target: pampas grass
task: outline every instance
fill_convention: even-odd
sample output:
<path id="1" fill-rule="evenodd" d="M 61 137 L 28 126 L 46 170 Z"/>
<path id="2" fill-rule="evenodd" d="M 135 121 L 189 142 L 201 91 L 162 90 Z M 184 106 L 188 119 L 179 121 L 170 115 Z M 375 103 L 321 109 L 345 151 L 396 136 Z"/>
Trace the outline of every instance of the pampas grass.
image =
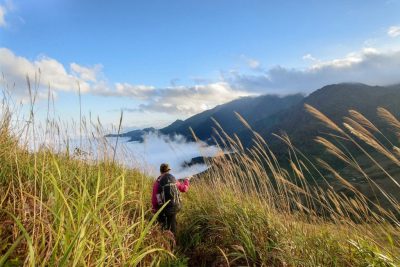
<path id="1" fill-rule="evenodd" d="M 237 135 L 229 136 L 215 120 L 214 140 L 224 152 L 206 162 L 211 169 L 194 179 L 189 193 L 183 195 L 184 207 L 178 218 L 177 246 L 155 223 L 156 217 L 150 213 L 150 193 L 152 181 L 144 173 L 123 167 L 114 162 L 116 149 L 106 139 L 100 142 L 101 151 L 96 160 L 87 159 L 95 139 L 105 134 L 100 121 L 81 117 L 79 122 L 74 124 L 80 134 L 89 137 L 89 149 L 79 148 L 80 153 L 72 154 L 65 123 L 52 117 L 48 110 L 43 138 L 66 144 L 66 152 L 47 146 L 39 147 L 39 140 L 32 140 L 35 149 L 27 149 L 27 139 L 38 136 L 39 129 L 34 112 L 38 87 L 28 79 L 29 94 L 31 98 L 28 120 L 21 119 L 9 95 L 3 92 L 0 126 L 0 265 L 49 266 L 186 266 L 302 266 L 396 266 L 400 264 L 400 214 L 399 195 L 387 191 L 388 187 L 400 190 L 399 181 L 390 168 L 399 168 L 399 141 L 390 141 L 370 120 L 352 109 L 341 127 L 316 109 L 306 104 L 306 109 L 333 132 L 329 135 L 316 137 L 316 143 L 327 151 L 330 158 L 345 164 L 372 188 L 374 195 L 366 195 L 347 175 L 334 167 L 326 159 L 307 156 L 295 146 L 288 135 L 275 135 L 284 145 L 288 154 L 287 162 L 279 161 L 265 139 L 259 134 L 237 113 L 238 118 L 251 133 L 254 139 L 254 147 L 244 147 Z M 391 128 L 396 136 L 400 136 L 400 122 L 388 111 L 379 107 L 377 113 Z M 385 187 L 371 175 L 360 160 L 360 155 L 368 160 L 370 168 L 374 167 L 389 185 Z M 338 184 L 347 189 L 347 194 L 337 189 Z M 53 97 L 49 90 L 48 108 Z"/>

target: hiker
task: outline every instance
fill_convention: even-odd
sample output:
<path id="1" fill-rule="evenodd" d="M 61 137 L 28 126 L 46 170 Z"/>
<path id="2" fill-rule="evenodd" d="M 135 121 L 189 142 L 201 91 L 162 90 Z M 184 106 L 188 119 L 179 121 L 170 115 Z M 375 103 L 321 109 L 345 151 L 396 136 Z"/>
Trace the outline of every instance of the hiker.
<path id="1" fill-rule="evenodd" d="M 152 210 L 155 214 L 167 201 L 168 203 L 161 212 L 158 217 L 158 221 L 165 230 L 170 230 L 175 236 L 177 227 L 176 216 L 181 208 L 181 201 L 179 192 L 187 192 L 189 188 L 189 179 L 185 178 L 183 182 L 177 181 L 173 175 L 169 173 L 170 169 L 168 164 L 164 163 L 160 167 L 160 171 L 161 175 L 157 178 L 153 185 L 152 198 Z"/>

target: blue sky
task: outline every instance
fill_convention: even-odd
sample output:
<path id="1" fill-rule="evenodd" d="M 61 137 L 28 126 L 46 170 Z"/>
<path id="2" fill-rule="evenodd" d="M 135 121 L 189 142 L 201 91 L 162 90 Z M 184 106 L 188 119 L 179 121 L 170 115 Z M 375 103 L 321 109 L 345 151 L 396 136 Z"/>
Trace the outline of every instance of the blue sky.
<path id="1" fill-rule="evenodd" d="M 46 104 L 47 88 L 49 84 L 55 96 L 57 113 L 66 118 L 78 118 L 77 81 L 81 84 L 84 113 L 99 116 L 105 124 L 116 123 L 121 109 L 125 110 L 124 127 L 163 126 L 178 118 L 184 118 L 206 109 L 242 96 L 271 93 L 284 94 L 300 92 L 308 93 L 326 84 L 337 82 L 363 82 L 371 84 L 390 84 L 400 81 L 400 2 L 396 0 L 330 1 L 187 1 L 150 1 L 0 0 L 0 69 L 5 77 L 4 86 L 16 83 L 14 88 L 8 90 L 17 98 L 26 100 L 25 75 L 33 76 L 35 71 L 40 68 L 42 78 L 39 91 L 39 99 Z"/>

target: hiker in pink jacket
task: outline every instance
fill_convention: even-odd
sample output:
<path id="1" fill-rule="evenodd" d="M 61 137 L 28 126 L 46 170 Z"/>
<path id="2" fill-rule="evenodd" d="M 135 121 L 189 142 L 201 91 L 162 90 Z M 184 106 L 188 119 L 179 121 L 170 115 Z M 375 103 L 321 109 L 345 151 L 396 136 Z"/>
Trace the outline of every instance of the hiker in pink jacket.
<path id="1" fill-rule="evenodd" d="M 152 196 L 152 210 L 155 214 L 166 202 L 166 205 L 158 216 L 158 220 L 164 229 L 169 230 L 175 235 L 177 223 L 176 222 L 176 216 L 181 208 L 180 192 L 187 192 L 189 188 L 189 179 L 184 179 L 184 182 L 177 181 L 173 175 L 169 173 L 170 169 L 168 164 L 164 163 L 160 165 L 160 171 L 161 175 L 157 178 L 153 185 Z"/>

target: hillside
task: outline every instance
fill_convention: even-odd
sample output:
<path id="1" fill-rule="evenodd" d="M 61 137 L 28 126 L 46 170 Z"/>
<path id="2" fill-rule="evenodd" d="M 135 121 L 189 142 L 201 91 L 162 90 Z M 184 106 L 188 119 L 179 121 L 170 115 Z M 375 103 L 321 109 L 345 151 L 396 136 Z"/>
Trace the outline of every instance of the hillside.
<path id="1" fill-rule="evenodd" d="M 282 168 L 281 162 L 268 165 L 274 158 L 263 141 L 259 144 L 261 149 L 239 149 L 234 155 L 230 154 L 212 159 L 212 168 L 199 179 L 193 178 L 189 191 L 182 195 L 183 207 L 178 216 L 178 232 L 175 238 L 167 231 L 163 231 L 156 222 L 158 214 L 152 214 L 150 201 L 152 181 L 146 174 L 120 166 L 105 154 L 103 160 L 90 162 L 75 157 L 67 153 L 56 153 L 44 147 L 35 153 L 29 152 L 20 146 L 19 140 L 11 134 L 10 119 L 0 120 L 0 192 L 0 266 L 230 266 L 400 266 L 400 255 L 399 206 L 389 196 L 386 201 L 395 208 L 389 212 L 379 203 L 374 203 L 376 209 L 371 209 L 369 199 L 356 189 L 351 187 L 333 169 L 330 174 L 336 177 L 336 183 L 347 188 L 354 196 L 348 197 L 314 183 L 304 183 L 304 177 L 309 175 L 310 165 L 296 158 L 290 161 L 287 169 Z M 389 169 L 398 170 L 398 155 L 391 153 L 392 162 L 382 167 Z M 379 165 L 363 165 L 362 173 L 377 172 Z M 399 186 L 392 181 L 389 193 L 398 195 Z M 380 179 L 390 180 L 390 176 L 383 177 L 379 174 Z M 366 177 L 371 183 L 376 176 Z M 54 134 L 54 140 L 62 139 Z M 249 159 L 248 152 L 255 156 Z"/>
<path id="2" fill-rule="evenodd" d="M 177 127 L 173 129 L 165 128 L 160 130 L 161 133 L 166 134 L 181 134 L 191 138 L 191 133 L 188 128 L 192 128 L 198 138 L 205 141 L 210 141 L 210 139 L 213 135 L 213 128 L 215 125 L 214 119 L 219 123 L 226 133 L 231 134 L 236 133 L 245 128 L 243 124 L 236 118 L 235 112 L 240 114 L 251 124 L 259 120 L 272 115 L 278 112 L 286 109 L 300 102 L 303 98 L 303 96 L 299 94 L 282 97 L 272 95 L 265 95 L 257 97 L 251 97 L 241 98 L 225 104 L 218 106 L 213 109 L 200 113 L 189 118 L 182 123 Z"/>
<path id="3" fill-rule="evenodd" d="M 210 141 L 213 134 L 213 127 L 215 127 L 214 118 L 221 125 L 228 134 L 236 133 L 246 128 L 241 123 L 233 112 L 237 112 L 240 114 L 251 124 L 259 120 L 291 107 L 294 105 L 299 103 L 304 97 L 300 94 L 296 94 L 283 97 L 272 95 L 265 95 L 257 97 L 243 97 L 218 106 L 195 115 L 185 120 L 177 120 L 170 125 L 159 130 L 160 133 L 167 135 L 173 135 L 178 134 L 183 135 L 189 140 L 193 138 L 189 128 L 192 128 L 198 138 L 205 141 Z M 142 135 L 148 132 L 146 129 L 128 132 L 121 135 L 122 136 L 130 136 L 132 141 L 142 141 Z"/>
<path id="4" fill-rule="evenodd" d="M 388 109 L 396 116 L 400 115 L 400 85 L 384 87 L 380 86 L 370 86 L 363 84 L 344 83 L 326 86 L 312 93 L 295 106 L 259 120 L 255 122 L 254 129 L 270 142 L 273 149 L 279 151 L 281 144 L 276 138 L 272 138 L 271 134 L 274 133 L 286 132 L 297 147 L 304 150 L 308 153 L 317 154 L 321 151 L 315 145 L 313 140 L 317 135 L 325 133 L 327 130 L 304 109 L 304 104 L 309 104 L 323 113 L 335 122 L 341 124 L 343 117 L 348 115 L 348 111 L 352 109 L 356 110 L 368 118 L 379 126 L 382 125 L 378 119 L 376 112 L 377 107 L 382 107 Z M 248 132 L 244 131 L 238 134 L 247 147 L 252 145 L 251 137 Z"/>
<path id="5" fill-rule="evenodd" d="M 273 147 L 279 150 L 280 143 L 270 135 L 274 133 L 286 132 L 298 147 L 314 154 L 321 152 L 313 146 L 313 138 L 323 131 L 318 123 L 304 109 L 304 104 L 308 104 L 316 108 L 337 123 L 341 122 L 342 118 L 348 114 L 348 110 L 354 109 L 370 118 L 372 122 L 377 122 L 376 110 L 377 106 L 386 108 L 396 115 L 400 114 L 400 85 L 386 86 L 371 86 L 363 84 L 349 83 L 329 85 L 317 90 L 306 97 L 299 94 L 282 97 L 271 95 L 265 95 L 257 97 L 247 97 L 238 99 L 195 115 L 185 120 L 178 120 L 166 127 L 158 130 L 162 134 L 170 135 L 179 134 L 192 140 L 192 134 L 189 129 L 192 128 L 198 138 L 204 141 L 211 141 L 215 125 L 213 118 L 219 123 L 226 133 L 230 135 L 237 133 L 246 148 L 251 146 L 253 137 L 240 121 L 236 118 L 235 112 L 239 113 L 252 127 L 256 131 L 269 141 Z M 142 136 L 151 131 L 157 131 L 153 128 L 132 131 L 120 135 L 131 137 L 131 141 L 142 141 Z"/>

